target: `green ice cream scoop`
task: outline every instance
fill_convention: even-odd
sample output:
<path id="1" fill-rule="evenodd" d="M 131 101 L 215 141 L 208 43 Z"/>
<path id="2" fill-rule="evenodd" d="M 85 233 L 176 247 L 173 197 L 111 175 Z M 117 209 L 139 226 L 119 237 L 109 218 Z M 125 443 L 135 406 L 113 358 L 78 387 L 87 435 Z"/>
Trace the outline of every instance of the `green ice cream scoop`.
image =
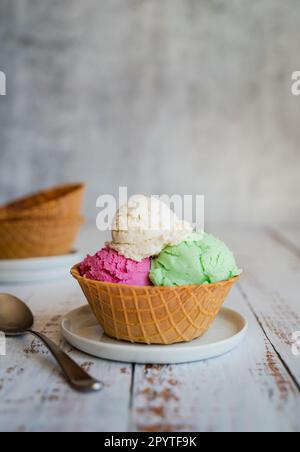
<path id="1" fill-rule="evenodd" d="M 220 240 L 212 235 L 205 233 L 202 235 L 194 233 L 186 240 L 176 246 L 169 246 L 164 249 L 157 258 L 153 259 L 151 269 L 150 278 L 154 285 L 159 286 L 175 286 L 201 284 L 213 283 L 230 279 L 235 276 L 239 275 L 241 271 L 237 266 L 233 254 L 225 244 Z"/>

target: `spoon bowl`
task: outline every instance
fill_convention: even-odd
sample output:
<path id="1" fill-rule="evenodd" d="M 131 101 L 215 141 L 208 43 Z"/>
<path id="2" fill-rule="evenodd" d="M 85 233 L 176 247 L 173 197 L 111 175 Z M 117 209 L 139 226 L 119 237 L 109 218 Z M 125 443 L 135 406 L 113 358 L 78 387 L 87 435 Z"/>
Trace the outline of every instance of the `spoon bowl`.
<path id="1" fill-rule="evenodd" d="M 28 330 L 32 328 L 34 321 L 33 315 L 28 306 L 15 296 L 7 294 L 0 294 L 0 330 L 4 332 L 8 336 L 17 336 L 25 334 Z"/>

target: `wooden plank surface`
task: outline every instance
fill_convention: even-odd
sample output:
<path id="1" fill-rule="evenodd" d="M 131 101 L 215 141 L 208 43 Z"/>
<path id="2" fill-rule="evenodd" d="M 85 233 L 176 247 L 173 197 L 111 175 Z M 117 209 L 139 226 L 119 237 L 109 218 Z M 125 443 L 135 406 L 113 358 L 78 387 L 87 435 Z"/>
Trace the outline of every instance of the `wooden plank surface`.
<path id="1" fill-rule="evenodd" d="M 236 288 L 232 294 L 229 306 L 235 308 L 246 316 L 249 322 L 249 335 L 239 348 L 222 357 L 204 362 L 171 366 L 136 366 L 135 373 L 133 417 L 135 430 L 144 431 L 282 431 L 299 430 L 300 402 L 298 390 L 289 374 L 267 338 L 262 331 L 255 317 Z"/>
<path id="2" fill-rule="evenodd" d="M 36 315 L 36 328 L 62 344 L 66 351 L 94 375 L 106 384 L 102 393 L 90 395 L 79 395 L 68 388 L 54 362 L 45 349 L 34 338 L 8 339 L 7 357 L 0 357 L 0 431 L 224 431 L 300 431 L 300 357 L 291 353 L 291 333 L 300 329 L 300 313 L 297 289 L 299 282 L 300 261 L 297 255 L 269 229 L 243 230 L 222 229 L 216 232 L 231 246 L 245 272 L 240 284 L 234 289 L 227 305 L 243 313 L 247 318 L 250 326 L 248 336 L 238 349 L 220 358 L 197 363 L 165 366 L 135 366 L 95 359 L 74 350 L 63 341 L 57 331 L 61 316 L 85 302 L 76 282 L 70 279 L 52 284 L 12 286 L 0 286 L 0 291 L 11 292 L 26 300 Z M 102 245 L 102 237 L 90 230 L 85 230 L 81 238 L 83 251 L 91 251 Z M 294 244 L 298 233 L 286 231 L 282 236 Z"/>
<path id="3" fill-rule="evenodd" d="M 256 317 L 258 322 L 272 344 L 277 353 L 284 362 L 295 381 L 296 385 L 300 388 L 300 357 L 292 354 L 292 336 L 294 332 L 300 331 L 300 314 L 299 291 L 300 269 L 300 257 L 289 248 L 283 237 L 270 228 L 262 230 L 258 230 L 253 234 L 247 234 L 247 239 L 242 231 L 236 231 L 233 238 L 228 238 L 234 249 L 238 250 L 238 259 L 246 270 L 246 274 L 239 286 L 240 292 Z"/>
<path id="4" fill-rule="evenodd" d="M 82 395 L 75 392 L 71 389 L 66 384 L 56 364 L 48 352 L 38 340 L 30 336 L 19 339 L 10 338 L 7 342 L 7 357 L 0 357 L 0 431 L 109 431 L 117 429 L 124 430 L 128 429 L 131 377 L 131 364 L 118 363 L 96 359 L 74 350 L 61 339 L 59 332 L 59 324 L 61 316 L 77 306 L 82 305 L 83 298 L 75 283 L 71 280 L 66 282 L 40 286 L 4 287 L 4 291 L 11 291 L 26 300 L 36 316 L 35 328 L 61 344 L 72 357 L 94 376 L 103 381 L 105 385 L 104 390 L 96 394 Z"/>

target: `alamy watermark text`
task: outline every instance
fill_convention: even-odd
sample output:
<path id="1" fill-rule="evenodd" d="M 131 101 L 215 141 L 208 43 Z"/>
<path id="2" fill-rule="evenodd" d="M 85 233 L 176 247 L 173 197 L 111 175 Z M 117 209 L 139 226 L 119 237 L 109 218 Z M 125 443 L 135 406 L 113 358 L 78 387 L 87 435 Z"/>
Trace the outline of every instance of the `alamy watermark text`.
<path id="1" fill-rule="evenodd" d="M 127 187 L 119 187 L 119 192 L 117 197 L 107 194 L 100 195 L 96 202 L 96 207 L 100 209 L 96 221 L 98 230 L 103 231 L 110 230 L 117 209 L 125 205 L 130 201 L 130 206 L 128 211 L 134 207 L 136 208 L 136 212 L 145 212 L 148 206 L 149 210 L 147 218 L 148 227 L 153 230 L 160 227 L 161 224 L 169 224 L 171 228 L 174 220 L 171 216 L 173 211 L 179 219 L 187 221 L 195 230 L 204 230 L 204 195 L 182 195 L 176 194 L 170 195 L 152 195 L 147 198 L 137 196 L 129 197 Z M 170 215 L 169 222 L 165 223 L 166 217 L 166 210 L 157 211 L 157 201 L 159 201 L 164 205 L 168 206 L 170 210 Z M 146 218 L 143 218 L 143 223 L 145 227 Z M 123 230 L 127 229 L 122 221 Z M 156 216 L 161 216 L 160 220 Z"/>
<path id="2" fill-rule="evenodd" d="M 292 82 L 291 91 L 294 96 L 299 96 L 300 94 L 300 71 L 294 71 L 292 75 Z"/>

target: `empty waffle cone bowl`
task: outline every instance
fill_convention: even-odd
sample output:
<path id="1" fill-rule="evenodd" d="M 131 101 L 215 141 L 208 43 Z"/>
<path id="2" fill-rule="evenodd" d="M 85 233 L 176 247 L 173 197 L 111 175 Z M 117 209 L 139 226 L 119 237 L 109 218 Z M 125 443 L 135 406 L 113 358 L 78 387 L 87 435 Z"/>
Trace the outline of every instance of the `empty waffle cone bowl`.
<path id="1" fill-rule="evenodd" d="M 64 217 L 66 218 L 79 216 L 81 208 L 83 195 L 85 187 L 84 184 L 77 183 L 79 184 L 68 184 L 62 185 L 49 189 L 38 192 L 34 194 L 17 200 L 0 207 L 0 220 L 24 218 L 60 218 Z"/>
<path id="2" fill-rule="evenodd" d="M 43 218 L 25 219 L 0 220 L 0 259 L 16 259 L 42 257 L 57 256 L 67 254 L 72 251 L 73 245 L 80 228 L 84 221 L 83 217 L 79 216 L 74 218 L 60 219 L 47 219 Z"/>
<path id="3" fill-rule="evenodd" d="M 107 283 L 87 279 L 81 276 L 78 264 L 71 269 L 71 274 L 79 283 L 86 297 L 97 320 L 108 336 L 133 343 L 160 344 L 168 344 L 192 341 L 205 333 L 216 318 L 231 288 L 238 279 L 238 277 L 222 282 L 207 285 L 168 287 L 145 286 L 141 287 Z"/>

